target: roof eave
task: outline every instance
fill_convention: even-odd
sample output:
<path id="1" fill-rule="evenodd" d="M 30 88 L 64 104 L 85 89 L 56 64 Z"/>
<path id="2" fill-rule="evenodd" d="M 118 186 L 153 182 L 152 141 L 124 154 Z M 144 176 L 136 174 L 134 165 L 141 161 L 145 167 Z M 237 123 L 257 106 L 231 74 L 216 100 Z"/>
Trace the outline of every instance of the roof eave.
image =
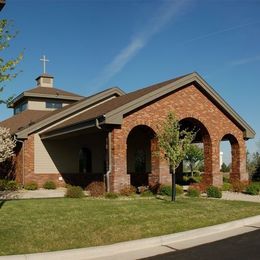
<path id="1" fill-rule="evenodd" d="M 161 88 L 149 93 L 145 95 L 116 109 L 111 111 L 106 114 L 106 124 L 122 124 L 123 119 L 123 115 L 127 113 L 160 97 L 187 85 L 193 82 L 197 82 L 220 106 L 237 122 L 244 131 L 244 139 L 252 139 L 255 135 L 255 131 L 235 112 L 205 80 L 198 74 L 198 73 L 194 72 L 180 79 Z"/>

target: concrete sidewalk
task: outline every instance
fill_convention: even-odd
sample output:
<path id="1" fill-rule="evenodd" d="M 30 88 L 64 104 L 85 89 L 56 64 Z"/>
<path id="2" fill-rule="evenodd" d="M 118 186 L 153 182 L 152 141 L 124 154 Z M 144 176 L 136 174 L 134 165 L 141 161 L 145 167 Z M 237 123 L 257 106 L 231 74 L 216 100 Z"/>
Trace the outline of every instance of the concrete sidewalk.
<path id="1" fill-rule="evenodd" d="M 42 253 L 22 255 L 6 256 L 0 257 L 0 260 L 40 260 L 44 259 L 53 260 L 63 259 L 68 260 L 72 259 L 76 260 L 93 259 L 122 259 L 127 260 L 138 259 L 151 256 L 191 247 L 223 239 L 225 238 L 252 231 L 260 228 L 260 215 L 256 216 L 213 226 L 187 231 L 174 234 L 125 242 L 104 246 L 86 248 Z"/>

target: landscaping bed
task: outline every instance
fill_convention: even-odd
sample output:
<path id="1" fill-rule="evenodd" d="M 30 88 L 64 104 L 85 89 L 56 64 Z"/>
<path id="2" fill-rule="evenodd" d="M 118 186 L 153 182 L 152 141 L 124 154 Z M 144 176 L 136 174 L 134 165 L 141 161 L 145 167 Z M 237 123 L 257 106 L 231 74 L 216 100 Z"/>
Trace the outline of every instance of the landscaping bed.
<path id="1" fill-rule="evenodd" d="M 124 241 L 168 234 L 213 225 L 260 214 L 260 208 L 258 203 L 235 201 L 229 201 L 201 198 L 192 198 L 178 197 L 175 203 L 154 198 L 148 199 L 129 198 L 128 200 L 118 200 L 85 198 L 77 199 L 64 198 L 48 199 L 39 199 L 0 201 L 0 221 L 1 225 L 0 232 L 0 255 L 31 253 L 103 245 Z"/>

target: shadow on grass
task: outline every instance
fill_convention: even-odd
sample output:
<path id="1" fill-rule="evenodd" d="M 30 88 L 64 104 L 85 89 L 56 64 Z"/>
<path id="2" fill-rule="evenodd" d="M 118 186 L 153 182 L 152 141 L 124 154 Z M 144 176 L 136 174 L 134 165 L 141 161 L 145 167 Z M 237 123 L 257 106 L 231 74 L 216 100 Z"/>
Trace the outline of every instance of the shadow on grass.
<path id="1" fill-rule="evenodd" d="M 6 201 L 7 200 L 0 200 L 0 209 L 1 209 Z"/>

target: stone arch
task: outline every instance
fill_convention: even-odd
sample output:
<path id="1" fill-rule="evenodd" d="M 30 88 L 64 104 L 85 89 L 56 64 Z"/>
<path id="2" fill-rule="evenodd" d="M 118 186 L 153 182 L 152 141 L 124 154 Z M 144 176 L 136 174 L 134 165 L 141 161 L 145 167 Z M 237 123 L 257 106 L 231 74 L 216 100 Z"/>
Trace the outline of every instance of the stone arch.
<path id="1" fill-rule="evenodd" d="M 136 125 L 129 131 L 126 142 L 127 148 L 126 158 L 127 166 L 127 172 L 130 176 L 130 184 L 136 187 L 143 186 L 153 185 L 153 182 L 157 182 L 158 176 L 157 171 L 159 162 L 154 153 L 157 148 L 157 144 L 156 135 L 153 129 L 146 125 Z"/>
<path id="2" fill-rule="evenodd" d="M 190 131 L 196 131 L 197 133 L 195 138 L 194 143 L 201 143 L 203 144 L 204 156 L 204 168 L 203 181 L 208 184 L 212 184 L 213 182 L 213 156 L 214 156 L 212 147 L 212 143 L 210 133 L 208 129 L 202 121 L 196 118 L 192 117 L 184 117 L 186 118 L 182 118 L 179 122 L 180 122 L 181 129 L 186 129 Z"/>
<path id="3" fill-rule="evenodd" d="M 229 141 L 229 142 L 231 146 L 231 159 L 230 176 L 230 180 L 231 182 L 235 180 L 240 180 L 240 156 L 241 158 L 240 151 L 240 147 L 238 139 L 232 134 L 231 133 L 227 133 L 229 134 L 225 134 L 221 139 L 220 142 L 223 141 Z"/>

